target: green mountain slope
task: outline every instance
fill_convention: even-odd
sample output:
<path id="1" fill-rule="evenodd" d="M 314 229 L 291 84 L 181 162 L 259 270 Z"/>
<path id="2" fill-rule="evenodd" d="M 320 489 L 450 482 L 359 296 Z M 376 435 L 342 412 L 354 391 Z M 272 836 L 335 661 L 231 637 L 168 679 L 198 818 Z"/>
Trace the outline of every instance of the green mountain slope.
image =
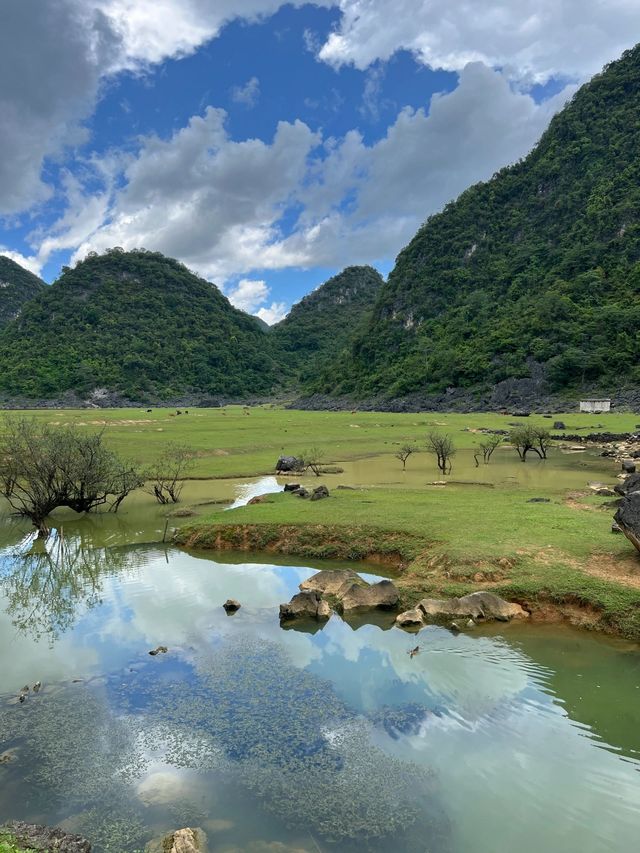
<path id="1" fill-rule="evenodd" d="M 294 305 L 286 318 L 272 328 L 271 333 L 275 345 L 281 350 L 293 373 L 304 380 L 312 379 L 325 361 L 334 356 L 350 342 L 356 329 L 368 318 L 384 281 L 379 273 L 371 266 L 351 266 L 329 280 Z"/>
<path id="2" fill-rule="evenodd" d="M 581 89 L 552 122 L 533 152 L 524 160 L 499 172 L 491 181 L 471 187 L 441 213 L 430 218 L 400 255 L 386 285 L 382 288 L 369 325 L 357 337 L 348 355 L 331 365 L 309 388 L 323 393 L 394 397 L 453 388 L 478 388 L 513 377 L 525 377 L 542 371 L 548 390 L 571 389 L 585 384 L 606 389 L 640 382 L 640 49 L 636 46 Z"/>
<path id="3" fill-rule="evenodd" d="M 7 395 L 53 398 L 71 390 L 83 394 L 100 386 L 135 399 L 174 399 L 190 392 L 241 398 L 270 392 L 279 377 L 278 365 L 269 354 L 268 337 L 253 318 L 232 307 L 215 286 L 191 273 L 181 263 L 152 252 L 112 250 L 103 255 L 90 257 L 72 269 L 65 269 L 59 279 L 25 306 L 17 320 L 0 332 L 0 390 Z"/>
<path id="4" fill-rule="evenodd" d="M 37 276 L 22 267 L 7 257 L 0 255 L 0 329 L 19 315 L 24 304 L 30 300 L 46 288 L 45 282 Z"/>

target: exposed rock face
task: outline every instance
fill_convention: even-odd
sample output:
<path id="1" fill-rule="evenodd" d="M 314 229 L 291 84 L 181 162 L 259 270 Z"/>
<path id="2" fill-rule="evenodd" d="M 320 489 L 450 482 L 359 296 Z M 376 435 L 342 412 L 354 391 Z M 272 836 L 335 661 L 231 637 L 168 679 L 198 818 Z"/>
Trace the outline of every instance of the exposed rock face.
<path id="1" fill-rule="evenodd" d="M 0 827 L 0 832 L 7 833 L 15 837 L 20 845 L 35 851 L 56 851 L 56 853 L 91 853 L 91 844 L 85 839 L 80 836 L 66 833 L 60 828 L 29 824 L 19 821 L 10 821 Z"/>
<path id="2" fill-rule="evenodd" d="M 311 501 L 314 501 L 330 497 L 328 488 L 324 485 L 320 485 L 313 490 L 311 497 Z"/>
<path id="3" fill-rule="evenodd" d="M 376 608 L 388 610 L 397 607 L 399 596 L 395 586 L 390 580 L 383 580 L 375 584 L 367 585 L 360 583 L 353 583 L 340 594 L 342 607 L 345 612 L 360 608 Z"/>
<path id="4" fill-rule="evenodd" d="M 322 602 L 320 595 L 316 592 L 312 591 L 304 591 L 293 596 L 290 602 L 280 605 L 280 620 L 286 620 L 300 618 L 324 619 L 330 616 L 331 611 L 327 612 L 327 608 L 319 606 L 327 602 Z"/>
<path id="5" fill-rule="evenodd" d="M 431 599 L 424 599 L 413 609 L 400 614 L 396 619 L 396 624 L 402 627 L 414 626 L 432 621 L 445 620 L 452 616 L 469 617 L 473 620 L 482 621 L 496 620 L 501 621 L 509 621 L 515 618 L 527 618 L 529 614 L 518 604 L 508 602 L 493 593 L 485 591 L 479 591 L 462 597 L 447 600 Z M 474 625 L 472 620 L 470 627 Z"/>
<path id="6" fill-rule="evenodd" d="M 614 517 L 616 523 L 638 551 L 640 551 L 640 491 L 636 491 L 625 496 Z"/>
<path id="7" fill-rule="evenodd" d="M 640 473 L 632 473 L 625 480 L 615 486 L 614 487 L 614 491 L 619 495 L 624 496 L 640 491 Z"/>
<path id="8" fill-rule="evenodd" d="M 301 461 L 294 456 L 280 456 L 275 467 L 276 471 L 281 472 L 293 472 L 301 469 Z"/>
<path id="9" fill-rule="evenodd" d="M 323 570 L 300 583 L 299 587 L 301 591 L 312 591 L 322 595 L 328 595 L 339 596 L 342 590 L 355 583 L 362 581 L 358 574 L 351 570 L 338 571 L 328 570 Z"/>
<path id="10" fill-rule="evenodd" d="M 198 828 L 183 828 L 151 842 L 145 847 L 145 853 L 206 853 L 207 849 L 207 842 L 206 835 L 202 829 Z"/>

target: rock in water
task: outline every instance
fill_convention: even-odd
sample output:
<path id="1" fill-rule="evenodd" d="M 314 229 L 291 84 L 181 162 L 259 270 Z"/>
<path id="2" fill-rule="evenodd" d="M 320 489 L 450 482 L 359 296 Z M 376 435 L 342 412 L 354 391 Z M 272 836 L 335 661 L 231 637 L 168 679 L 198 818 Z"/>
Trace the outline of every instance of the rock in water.
<path id="1" fill-rule="evenodd" d="M 614 520 L 625 535 L 638 551 L 640 551 L 640 491 L 636 491 L 631 493 L 624 497 L 614 517 Z"/>
<path id="2" fill-rule="evenodd" d="M 443 618 L 451 616 L 464 616 L 479 620 L 487 620 L 509 621 L 514 618 L 527 618 L 529 614 L 518 604 L 508 602 L 491 592 L 485 591 L 480 591 L 462 597 L 445 600 L 431 599 L 423 599 L 417 606 L 427 616 L 435 618 Z"/>
<path id="3" fill-rule="evenodd" d="M 383 580 L 375 584 L 369 585 L 363 585 L 359 583 L 354 583 L 340 594 L 342 607 L 345 612 L 360 608 L 376 608 L 388 610 L 398 607 L 399 595 L 395 586 L 390 580 Z"/>
<path id="4" fill-rule="evenodd" d="M 236 612 L 240 609 L 241 605 L 237 600 L 233 599 L 228 599 L 223 605 L 223 607 L 228 614 L 232 614 Z"/>
<path id="5" fill-rule="evenodd" d="M 168 648 L 165 646 L 158 646 L 154 649 L 149 651 L 149 655 L 154 656 L 158 655 L 159 654 L 164 654 L 168 652 Z"/>
<path id="6" fill-rule="evenodd" d="M 66 833 L 60 828 L 25 823 L 21 821 L 10 821 L 0 827 L 0 835 L 8 834 L 14 837 L 20 845 L 30 850 L 45 853 L 56 851 L 56 853 L 91 853 L 91 844 L 81 836 Z"/>
<path id="7" fill-rule="evenodd" d="M 299 584 L 300 591 L 312 591 L 321 594 L 333 595 L 338 596 L 342 590 L 354 583 L 365 583 L 357 573 L 351 570 L 322 570 Z"/>
<path id="8" fill-rule="evenodd" d="M 329 617 L 331 613 L 330 608 L 323 606 L 327 603 L 322 601 L 320 596 L 317 592 L 311 591 L 306 591 L 295 594 L 288 603 L 280 605 L 280 620 L 286 620 L 298 618 L 303 618 L 324 619 Z"/>
<path id="9" fill-rule="evenodd" d="M 424 614 L 422 610 L 417 607 L 399 614 L 396 618 L 396 624 L 402 627 L 419 627 L 424 625 Z"/>
<path id="10" fill-rule="evenodd" d="M 299 483 L 287 483 L 284 487 L 284 492 L 292 492 L 297 490 L 301 487 Z"/>
<path id="11" fill-rule="evenodd" d="M 206 835 L 202 829 L 198 828 L 184 828 L 169 834 L 161 839 L 157 839 L 146 845 L 145 853 L 206 853 L 207 849 L 207 842 Z"/>

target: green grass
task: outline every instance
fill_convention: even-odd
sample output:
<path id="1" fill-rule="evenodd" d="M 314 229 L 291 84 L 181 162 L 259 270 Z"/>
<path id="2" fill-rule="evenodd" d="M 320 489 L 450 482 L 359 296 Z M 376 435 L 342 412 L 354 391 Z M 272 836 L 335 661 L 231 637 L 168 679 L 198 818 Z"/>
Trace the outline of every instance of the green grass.
<path id="1" fill-rule="evenodd" d="M 20 845 L 13 836 L 6 834 L 0 834 L 0 853 L 37 853 L 31 848 L 26 848 Z"/>
<path id="2" fill-rule="evenodd" d="M 461 449 L 477 446 L 482 437 L 466 430 L 481 428 L 508 429 L 515 418 L 494 413 L 474 414 L 343 412 L 305 412 L 266 405 L 245 410 L 237 405 L 216 409 L 189 409 L 189 414 L 177 416 L 175 409 L 154 409 L 149 413 L 144 409 L 34 410 L 25 414 L 50 423 L 76 423 L 83 429 L 105 429 L 108 445 L 126 457 L 145 465 L 157 458 L 168 441 L 184 444 L 197 453 L 197 459 L 193 474 L 200 477 L 240 477 L 272 472 L 279 454 L 294 454 L 313 445 L 325 450 L 325 461 L 338 463 L 376 454 L 394 452 L 398 443 L 413 442 L 424 444 L 427 431 L 437 429 L 452 433 L 456 446 Z M 552 420 L 534 414 L 525 422 L 550 427 L 556 419 L 563 420 L 569 432 L 592 432 L 601 424 L 603 430 L 616 433 L 633 431 L 640 418 L 634 414 L 589 415 L 577 414 L 554 415 Z"/>

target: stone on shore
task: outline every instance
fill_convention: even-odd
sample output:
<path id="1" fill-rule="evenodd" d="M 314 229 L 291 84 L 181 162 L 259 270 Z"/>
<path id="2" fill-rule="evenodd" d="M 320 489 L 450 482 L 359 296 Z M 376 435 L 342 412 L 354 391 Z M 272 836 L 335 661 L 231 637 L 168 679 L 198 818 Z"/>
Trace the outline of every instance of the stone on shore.
<path id="1" fill-rule="evenodd" d="M 622 501 L 614 517 L 614 521 L 625 535 L 638 551 L 640 551 L 640 491 L 635 491 L 625 496 Z"/>
<path id="2" fill-rule="evenodd" d="M 56 851 L 56 853 L 91 853 L 92 848 L 90 842 L 81 836 L 67 833 L 58 827 L 49 827 L 41 825 L 31 824 L 20 821 L 10 821 L 0 827 L 0 835 L 7 834 L 13 837 L 22 846 L 30 850 L 45 853 Z"/>
<path id="3" fill-rule="evenodd" d="M 340 596 L 342 607 L 345 612 L 361 608 L 374 608 L 388 610 L 397 607 L 399 596 L 395 586 L 390 580 L 383 580 L 375 584 L 367 585 L 360 583 L 353 583 L 342 592 Z"/>
<path id="4" fill-rule="evenodd" d="M 485 621 L 495 620 L 502 621 L 508 621 L 512 619 L 527 618 L 529 614 L 519 604 L 508 602 L 489 591 L 478 591 L 462 597 L 444 600 L 436 599 L 424 599 L 416 606 L 427 616 L 435 619 L 456 616 L 470 617 L 476 620 Z"/>
<path id="5" fill-rule="evenodd" d="M 304 592 L 309 591 L 316 592 L 321 595 L 328 595 L 339 596 L 342 589 L 354 583 L 364 583 L 360 577 L 355 571 L 349 570 L 335 571 L 337 570 L 323 570 L 308 578 L 299 584 L 299 589 Z"/>

